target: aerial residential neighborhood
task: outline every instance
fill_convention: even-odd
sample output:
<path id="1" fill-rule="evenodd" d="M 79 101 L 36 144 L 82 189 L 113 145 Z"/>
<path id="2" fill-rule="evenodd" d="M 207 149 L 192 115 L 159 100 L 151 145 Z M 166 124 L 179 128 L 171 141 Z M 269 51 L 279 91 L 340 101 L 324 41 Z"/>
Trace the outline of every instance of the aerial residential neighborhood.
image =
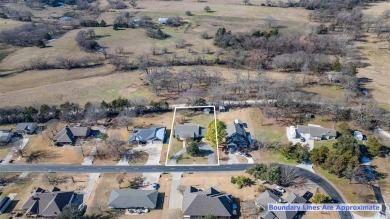
<path id="1" fill-rule="evenodd" d="M 1 0 L 0 5 L 0 219 L 52 218 L 57 219 L 335 219 L 390 219 L 390 1 L 383 0 L 86 0 Z"/>

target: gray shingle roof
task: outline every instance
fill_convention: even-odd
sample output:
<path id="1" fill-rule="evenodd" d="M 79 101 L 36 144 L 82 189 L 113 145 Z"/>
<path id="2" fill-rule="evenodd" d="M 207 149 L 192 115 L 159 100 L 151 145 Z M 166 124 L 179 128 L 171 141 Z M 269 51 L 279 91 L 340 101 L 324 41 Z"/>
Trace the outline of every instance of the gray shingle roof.
<path id="1" fill-rule="evenodd" d="M 288 197 L 282 202 L 278 202 L 281 201 L 279 198 L 268 190 L 267 190 L 261 194 L 260 195 L 255 201 L 255 203 L 259 206 L 261 206 L 264 210 L 260 215 L 261 218 L 268 219 L 293 219 L 298 212 L 299 211 L 268 211 L 268 204 L 271 203 L 306 203 L 306 199 L 294 193 L 289 193 Z"/>
<path id="2" fill-rule="evenodd" d="M 156 190 L 145 190 L 125 189 L 114 189 L 111 193 L 108 202 L 109 207 L 114 208 L 120 209 L 137 208 L 135 207 L 143 208 L 147 208 L 152 209 L 156 208 L 157 203 L 158 191 Z"/>
<path id="3" fill-rule="evenodd" d="M 325 136 L 336 137 L 337 133 L 335 129 L 325 128 L 324 127 L 310 126 L 298 125 L 297 127 L 297 131 L 300 133 L 306 133 L 310 134 L 311 137 L 320 137 Z"/>
<path id="4" fill-rule="evenodd" d="M 37 123 L 18 123 L 16 127 L 16 131 L 19 132 L 24 132 L 31 133 L 35 131 L 37 129 L 38 125 Z"/>
<path id="5" fill-rule="evenodd" d="M 176 125 L 174 128 L 174 136 L 180 138 L 195 138 L 204 137 L 204 134 L 206 129 L 195 124 L 190 123 L 186 123 L 182 125 Z"/>
<path id="6" fill-rule="evenodd" d="M 147 128 L 136 128 L 133 130 L 133 134 L 130 136 L 129 140 L 130 142 L 137 141 L 146 141 L 157 140 L 164 141 L 165 131 L 166 128 L 164 127 L 151 127 Z"/>
<path id="7" fill-rule="evenodd" d="M 306 199 L 292 192 L 290 192 L 288 196 L 285 200 L 286 202 L 291 203 L 306 203 L 307 201 Z"/>
<path id="8" fill-rule="evenodd" d="M 5 131 L 0 131 L 0 142 L 3 143 L 7 143 L 11 140 L 12 134 L 11 132 Z"/>
<path id="9" fill-rule="evenodd" d="M 188 216 L 206 216 L 210 214 L 217 217 L 228 217 L 232 216 L 232 206 L 233 202 L 229 196 L 221 193 L 216 190 L 212 187 L 206 190 L 202 191 L 190 186 L 191 187 L 187 187 L 184 193 L 182 208 L 183 215 Z"/>
<path id="10" fill-rule="evenodd" d="M 66 127 L 57 133 L 57 134 L 53 139 L 55 142 L 60 143 L 71 143 L 75 141 L 75 138 L 80 137 L 87 137 L 91 128 L 87 127 L 76 126 L 74 127 Z"/>
<path id="11" fill-rule="evenodd" d="M 278 203 L 279 201 L 279 197 L 274 194 L 268 190 L 267 190 L 261 194 L 260 195 L 255 201 L 255 202 L 259 207 L 260 205 L 263 209 L 267 209 L 268 207 L 268 203 Z"/>
<path id="12" fill-rule="evenodd" d="M 45 216 L 50 217 L 57 216 L 62 210 L 66 205 L 70 203 L 74 195 L 74 192 L 63 192 L 59 191 L 55 192 L 50 192 L 43 190 L 42 192 L 38 192 L 34 193 L 31 197 L 29 197 L 22 207 L 22 209 L 27 211 L 27 213 L 35 215 Z"/>

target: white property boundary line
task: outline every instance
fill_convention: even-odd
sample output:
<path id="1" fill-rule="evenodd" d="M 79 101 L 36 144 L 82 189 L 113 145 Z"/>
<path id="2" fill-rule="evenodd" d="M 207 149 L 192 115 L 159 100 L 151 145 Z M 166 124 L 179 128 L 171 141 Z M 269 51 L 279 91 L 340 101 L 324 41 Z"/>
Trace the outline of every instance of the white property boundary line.
<path id="1" fill-rule="evenodd" d="M 219 144 L 217 136 L 218 131 L 217 128 L 217 121 L 216 110 L 215 106 L 191 106 L 183 107 L 179 106 L 181 107 L 175 107 L 172 121 L 171 130 L 169 141 L 168 149 L 167 152 L 165 165 L 168 166 L 216 166 L 220 165 L 219 156 Z M 215 130 L 216 138 L 216 142 L 217 160 L 217 164 L 180 164 L 170 165 L 168 164 L 170 148 L 171 147 L 171 143 L 174 130 L 174 126 L 176 117 L 176 113 L 177 109 L 192 109 L 194 108 L 213 108 L 214 116 Z"/>

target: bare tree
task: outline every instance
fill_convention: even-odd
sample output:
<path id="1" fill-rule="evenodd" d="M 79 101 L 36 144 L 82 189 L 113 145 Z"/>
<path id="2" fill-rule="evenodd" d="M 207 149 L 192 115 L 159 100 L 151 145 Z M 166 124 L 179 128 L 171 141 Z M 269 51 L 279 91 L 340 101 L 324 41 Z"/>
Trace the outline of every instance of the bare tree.
<path id="1" fill-rule="evenodd" d="M 267 17 L 266 17 L 264 21 L 266 25 L 270 28 L 273 28 L 277 26 L 278 25 L 277 21 L 274 17 L 270 16 L 269 16 Z"/>
<path id="2" fill-rule="evenodd" d="M 130 0 L 129 3 L 134 9 L 137 7 L 138 3 L 138 1 L 136 0 Z"/>
<path id="3" fill-rule="evenodd" d="M 115 52 L 118 54 L 124 54 L 124 48 L 121 46 L 120 46 L 116 48 Z"/>
<path id="4" fill-rule="evenodd" d="M 130 117 L 126 116 L 119 116 L 115 119 L 118 126 L 124 126 L 128 129 L 126 130 L 129 131 L 129 126 L 133 124 L 133 120 Z"/>
<path id="5" fill-rule="evenodd" d="M 119 160 L 126 152 L 126 142 L 122 140 L 122 136 L 118 133 L 114 133 L 111 137 L 111 139 L 107 140 L 106 144 L 107 146 L 107 156 L 108 156 L 117 160 Z"/>
<path id="6" fill-rule="evenodd" d="M 297 182 L 301 182 L 302 181 L 296 179 L 299 179 L 299 175 L 297 169 L 294 167 L 286 166 L 282 166 L 281 171 L 281 176 L 280 181 L 281 185 L 286 186 L 291 186 L 296 185 Z"/>
<path id="7" fill-rule="evenodd" d="M 42 136 L 44 139 L 44 136 L 48 137 L 51 141 L 58 132 L 58 128 L 59 122 L 57 119 L 51 119 L 53 120 L 49 120 L 46 124 L 46 129 L 43 133 L 42 131 Z"/>
<path id="8" fill-rule="evenodd" d="M 246 5 L 250 5 L 250 0 L 243 0 L 243 3 Z"/>
<path id="9" fill-rule="evenodd" d="M 23 141 L 22 140 L 18 140 L 20 141 L 14 142 L 13 149 L 19 156 L 24 157 L 24 152 L 25 148 L 24 146 L 26 145 L 23 145 Z"/>
<path id="10" fill-rule="evenodd" d="M 56 173 L 52 172 L 44 174 L 43 179 L 48 183 L 52 185 L 57 185 L 61 183 L 63 183 L 67 181 L 67 177 L 63 176 L 65 177 L 59 177 Z"/>
<path id="11" fill-rule="evenodd" d="M 139 189 L 137 188 L 143 187 L 145 180 L 145 178 L 143 177 L 136 177 L 134 178 L 129 180 L 130 186 L 130 188 L 135 189 Z"/>
<path id="12" fill-rule="evenodd" d="M 187 187 L 183 185 L 179 185 L 177 188 L 177 189 L 180 193 L 181 194 L 183 195 L 186 188 Z"/>
<path id="13" fill-rule="evenodd" d="M 121 185 L 124 181 L 126 177 L 126 172 L 122 172 L 124 173 L 119 173 L 121 174 L 117 175 L 116 180 L 118 184 L 120 190 L 121 186 Z"/>
<path id="14" fill-rule="evenodd" d="M 94 124 L 98 121 L 97 120 L 104 118 L 107 114 L 107 108 L 103 107 L 100 103 L 92 103 L 86 110 L 84 114 L 84 118 L 86 123 L 92 125 L 90 124 Z"/>

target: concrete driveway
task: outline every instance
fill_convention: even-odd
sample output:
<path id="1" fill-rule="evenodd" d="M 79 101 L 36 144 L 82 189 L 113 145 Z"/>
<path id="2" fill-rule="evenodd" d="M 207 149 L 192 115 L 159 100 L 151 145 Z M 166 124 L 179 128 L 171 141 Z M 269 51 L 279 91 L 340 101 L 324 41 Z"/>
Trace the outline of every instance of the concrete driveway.
<path id="1" fill-rule="evenodd" d="M 142 174 L 144 178 L 144 184 L 148 185 L 141 189 L 146 190 L 153 190 L 153 183 L 158 183 L 159 181 L 159 180 L 161 173 L 144 173 Z"/>
<path id="2" fill-rule="evenodd" d="M 306 140 L 305 142 L 301 142 L 300 138 L 293 138 L 291 134 L 292 133 L 291 130 L 292 127 L 286 127 L 286 133 L 288 140 L 294 144 L 301 143 L 302 145 L 307 144 L 309 147 L 309 151 L 311 151 L 314 147 L 314 140 L 310 139 L 309 136 L 303 136 Z"/>
<path id="3" fill-rule="evenodd" d="M 128 163 L 131 156 L 135 151 L 142 151 L 148 153 L 148 160 L 145 165 L 160 165 L 160 161 L 162 146 L 163 146 L 162 142 L 156 142 L 154 143 L 148 143 L 148 144 L 144 146 L 140 145 L 137 147 L 131 150 L 128 150 L 124 156 L 117 164 L 118 165 L 129 165 L 129 163 Z"/>
<path id="4" fill-rule="evenodd" d="M 228 156 L 228 164 L 238 164 L 239 162 L 236 154 L 232 153 L 229 153 Z"/>
<path id="5" fill-rule="evenodd" d="M 207 153 L 208 159 L 208 164 L 217 164 L 215 157 L 215 155 L 211 146 L 208 144 L 204 142 L 203 142 L 199 145 L 199 149 L 205 151 L 206 155 Z"/>

